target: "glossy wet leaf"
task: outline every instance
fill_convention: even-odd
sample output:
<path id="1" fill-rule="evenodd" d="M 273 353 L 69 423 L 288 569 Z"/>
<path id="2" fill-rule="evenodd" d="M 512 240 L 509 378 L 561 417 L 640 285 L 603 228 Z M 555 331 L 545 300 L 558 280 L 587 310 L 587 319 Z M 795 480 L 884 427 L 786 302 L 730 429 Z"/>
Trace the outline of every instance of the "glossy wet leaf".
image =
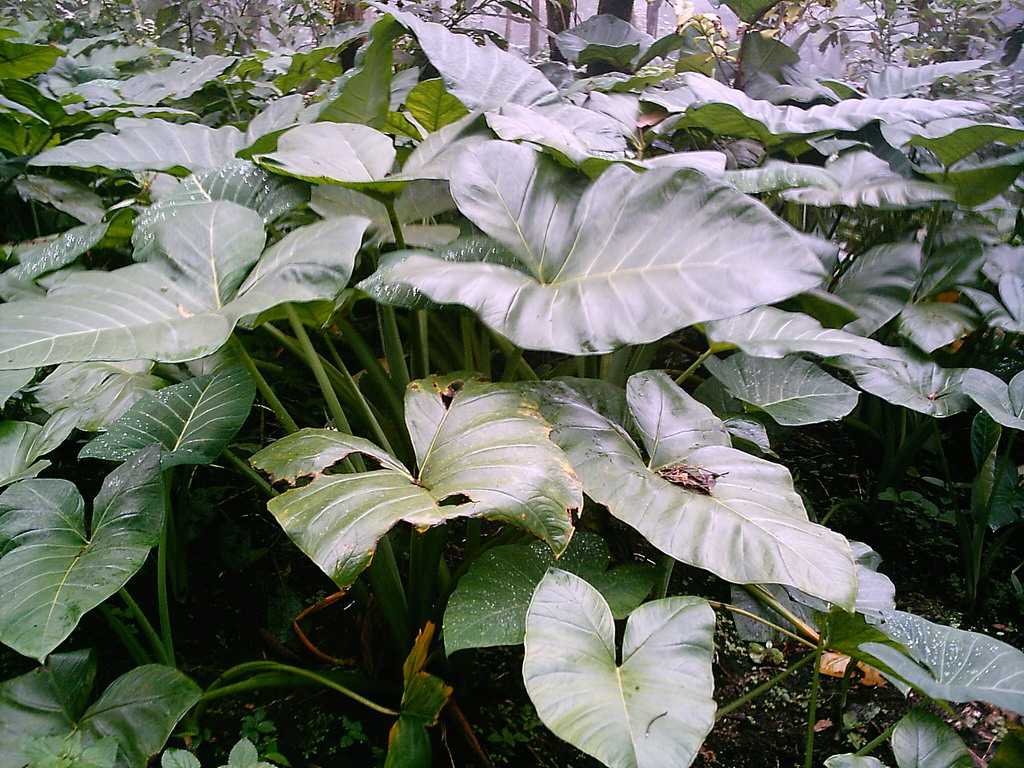
<path id="1" fill-rule="evenodd" d="M 900 644 L 909 652 L 909 657 L 882 643 L 865 643 L 862 650 L 879 658 L 905 680 L 932 698 L 959 702 L 980 700 L 1012 711 L 1024 710 L 1024 653 L 1007 644 L 981 634 L 939 625 L 915 615 L 900 611 L 884 611 L 876 625 L 889 637 Z"/>
<path id="2" fill-rule="evenodd" d="M 252 465 L 276 479 L 294 483 L 298 478 L 313 475 L 312 481 L 270 500 L 268 507 L 294 542 L 340 585 L 348 586 L 368 564 L 379 539 L 401 520 L 422 530 L 456 517 L 477 516 L 517 525 L 544 539 L 555 552 L 564 551 L 572 532 L 569 510 L 583 504 L 577 478 L 563 455 L 547 436 L 549 428 L 535 407 L 510 388 L 459 380 L 461 389 L 444 394 L 448 383 L 434 378 L 413 382 L 406 394 L 406 420 L 420 469 L 415 477 L 401 463 L 366 440 L 324 430 L 303 430 L 280 440 L 252 457 Z M 373 458 L 382 469 L 352 474 L 327 474 L 323 471 L 353 452 Z"/>
<path id="3" fill-rule="evenodd" d="M 799 357 L 763 358 L 737 353 L 721 361 L 713 357 L 705 361 L 705 366 L 726 388 L 736 398 L 764 410 L 781 425 L 796 426 L 840 419 L 850 413 L 857 403 L 858 393 L 813 364 Z"/>
<path id="4" fill-rule="evenodd" d="M 891 737 L 892 748 L 898 768 L 970 768 L 973 764 L 971 753 L 956 732 L 948 725 L 937 717 L 921 707 L 917 707 L 900 720 Z"/>
<path id="5" fill-rule="evenodd" d="M 611 167 L 589 186 L 528 148 L 491 141 L 465 152 L 456 163 L 451 183 L 453 195 L 464 215 L 515 255 L 513 265 L 483 261 L 447 262 L 426 253 L 411 253 L 383 268 L 367 286 L 378 300 L 405 285 L 436 302 L 461 304 L 474 310 L 485 324 L 525 348 L 583 354 L 608 351 L 622 345 L 651 341 L 686 325 L 733 315 L 809 288 L 821 279 L 820 262 L 794 233 L 757 202 L 694 171 L 658 169 L 639 174 L 622 167 Z M 727 293 L 714 288 L 725 279 L 732 288 Z M 681 230 L 675 223 L 686 220 L 689 226 Z"/>
<path id="6" fill-rule="evenodd" d="M 79 454 L 80 458 L 100 458 L 122 462 L 149 445 L 158 444 L 163 450 L 160 466 L 167 468 L 182 464 L 209 464 L 217 459 L 240 428 L 249 414 L 255 395 L 255 383 L 243 367 L 237 365 L 222 369 L 219 373 L 197 377 L 143 396 L 102 434 L 87 444 Z"/>
<path id="7" fill-rule="evenodd" d="M 594 534 L 583 531 L 574 534 L 567 550 L 556 560 L 549 549 L 540 542 L 524 545 L 513 544 L 496 547 L 479 555 L 459 582 L 448 603 L 444 618 L 445 649 L 448 655 L 462 649 L 522 643 L 527 610 L 533 592 L 549 568 L 555 567 L 579 576 L 597 588 L 608 602 L 614 618 L 623 619 L 638 606 L 651 590 L 658 575 L 657 569 L 651 565 L 629 564 L 605 571 L 611 554 L 605 542 Z"/>
<path id="8" fill-rule="evenodd" d="M 107 231 L 108 225 L 104 223 L 96 223 L 74 227 L 45 242 L 17 251 L 18 264 L 4 271 L 0 277 L 0 287 L 12 279 L 30 280 L 65 267 L 73 263 L 81 256 L 100 243 Z"/>
<path id="9" fill-rule="evenodd" d="M 835 604 L 852 608 L 856 595 L 855 565 L 845 538 L 809 521 L 786 468 L 731 448 L 724 425 L 710 411 L 673 384 L 665 374 L 647 373 L 631 377 L 627 391 L 631 411 L 640 431 L 649 461 L 623 430 L 587 405 L 570 388 L 547 384 L 538 390 L 543 412 L 556 427 L 551 437 L 565 450 L 582 481 L 586 494 L 646 537 L 656 547 L 680 561 L 706 569 L 734 583 L 776 583 L 790 585 Z M 665 478 L 673 467 L 688 467 L 714 479 L 701 492 Z"/>
<path id="10" fill-rule="evenodd" d="M 714 348 L 719 350 L 735 346 L 747 354 L 765 358 L 780 358 L 793 353 L 804 352 L 826 357 L 848 354 L 878 358 L 898 357 L 899 352 L 874 340 L 842 330 L 826 328 L 810 315 L 797 312 L 788 312 L 772 307 L 760 307 L 743 314 L 705 324 L 704 331 Z"/>
<path id="11" fill-rule="evenodd" d="M 90 519 L 87 524 L 84 504 L 75 486 L 66 480 L 47 479 L 25 480 L 0 494 L 0 532 L 6 552 L 0 559 L 0 640 L 22 654 L 42 660 L 70 634 L 85 613 L 96 607 L 117 591 L 142 567 L 151 548 L 156 545 L 163 520 L 163 484 L 159 469 L 159 451 L 152 449 L 142 452 L 107 476 L 94 502 Z"/>
<path id="12" fill-rule="evenodd" d="M 627 623 L 619 663 L 612 614 L 599 592 L 574 574 L 551 569 L 536 588 L 527 613 L 523 675 L 527 690 L 540 718 L 554 733 L 612 768 L 652 768 L 665 765 L 689 766 L 713 723 L 715 707 L 711 666 L 713 651 L 714 613 L 701 598 L 675 597 L 646 603 L 631 614 Z"/>
<path id="13" fill-rule="evenodd" d="M 941 418 L 966 409 L 971 402 L 962 389 L 962 379 L 967 369 L 955 368 L 942 368 L 929 359 L 906 350 L 899 360 L 840 357 L 836 364 L 850 371 L 861 389 L 893 404 L 898 405 L 932 416 Z"/>
<path id="14" fill-rule="evenodd" d="M 113 170 L 135 171 L 185 169 L 195 172 L 219 167 L 234 159 L 235 153 L 245 146 L 244 134 L 232 126 L 213 128 L 197 123 L 178 124 L 155 118 L 120 118 L 114 123 L 118 133 L 105 133 L 89 139 L 78 139 L 42 152 L 29 162 L 35 166 L 70 166 L 84 168 L 98 167 Z"/>
<path id="15" fill-rule="evenodd" d="M 873 756 L 859 756 L 849 753 L 845 754 L 834 755 L 826 759 L 824 764 L 826 768 L 887 768 L 882 762 Z"/>

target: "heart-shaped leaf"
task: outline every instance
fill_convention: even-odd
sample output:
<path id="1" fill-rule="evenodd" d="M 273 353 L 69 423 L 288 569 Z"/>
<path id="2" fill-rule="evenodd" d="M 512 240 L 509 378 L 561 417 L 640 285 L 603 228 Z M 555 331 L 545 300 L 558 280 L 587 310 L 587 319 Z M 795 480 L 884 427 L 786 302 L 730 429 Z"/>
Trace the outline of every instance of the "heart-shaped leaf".
<path id="1" fill-rule="evenodd" d="M 970 400 L 962 390 L 962 378 L 968 369 L 952 368 L 941 368 L 928 358 L 904 350 L 900 359 L 868 359 L 842 356 L 834 362 L 852 372 L 857 383 L 860 388 L 888 402 L 939 418 L 964 410 L 970 405 Z"/>
<path id="2" fill-rule="evenodd" d="M 23 768 L 29 762 L 24 750 L 35 739 L 46 737 L 69 737 L 76 734 L 86 748 L 112 738 L 117 742 L 116 768 L 143 768 L 151 756 L 161 749 L 177 722 L 199 699 L 201 691 L 195 683 L 173 668 L 157 665 L 140 666 L 116 679 L 92 705 L 88 705 L 96 673 L 96 664 L 91 651 L 52 654 L 44 666 L 19 677 L 0 683 L 0 768 Z"/>
<path id="3" fill-rule="evenodd" d="M 993 420 L 1005 427 L 1024 431 L 1024 373 L 1018 373 L 1008 384 L 989 372 L 978 369 L 970 369 L 963 374 L 962 386 L 964 393 L 977 403 Z"/>
<path id="4" fill-rule="evenodd" d="M 735 583 L 776 583 L 789 585 L 850 610 L 856 599 L 855 567 L 848 543 L 842 536 L 810 522 L 786 468 L 731 448 L 723 422 L 675 385 L 665 374 L 645 373 L 631 377 L 626 395 L 650 459 L 646 459 L 622 429 L 594 410 L 566 385 L 542 385 L 536 388 L 545 416 L 556 426 L 551 438 L 564 449 L 582 481 L 586 494 L 644 535 L 652 544 L 678 560 L 701 567 Z"/>
<path id="5" fill-rule="evenodd" d="M 899 768 L 970 768 L 974 764 L 970 752 L 962 740 L 951 727 L 937 717 L 921 707 L 917 707 L 900 720 L 892 734 L 892 749 Z"/>
<path id="6" fill-rule="evenodd" d="M 511 388 L 456 379 L 448 380 L 431 379 L 411 383 L 406 398 L 406 420 L 420 471 L 414 476 L 393 457 L 365 440 L 326 430 L 307 429 L 281 439 L 252 457 L 251 463 L 277 480 L 294 481 L 313 474 L 313 481 L 270 500 L 268 507 L 294 542 L 340 585 L 348 586 L 368 564 L 378 540 L 400 520 L 424 529 L 461 516 L 479 516 L 518 525 L 548 542 L 552 550 L 562 552 L 568 544 L 572 530 L 569 509 L 582 506 L 578 481 L 561 452 L 548 438 L 549 427 L 535 407 Z M 354 452 L 377 460 L 382 469 L 354 474 L 324 474 L 324 470 Z"/>
<path id="7" fill-rule="evenodd" d="M 687 325 L 729 316 L 800 292 L 821 281 L 821 263 L 793 231 L 750 198 L 693 170 L 654 169 L 639 175 L 624 167 L 611 167 L 587 187 L 546 158 L 524 147 L 490 141 L 465 152 L 456 163 L 451 182 L 453 197 L 466 216 L 515 255 L 514 266 L 486 261 L 448 261 L 417 252 L 386 265 L 365 287 L 381 300 L 403 285 L 419 291 L 435 302 L 463 304 L 477 312 L 484 323 L 523 347 L 583 354 L 608 351 L 622 345 L 651 341 Z M 724 280 L 731 286 L 727 293 L 715 288 Z"/>
<path id="8" fill-rule="evenodd" d="M 163 521 L 163 486 L 159 466 L 159 451 L 154 448 L 142 452 L 107 476 L 94 502 L 91 520 L 87 526 L 82 498 L 71 482 L 51 479 L 22 481 L 0 495 L 0 534 L 8 551 L 0 559 L 0 579 L 5 586 L 0 595 L 0 640 L 22 654 L 42 660 L 70 634 L 84 614 L 114 594 L 142 567 L 150 549 L 156 544 Z"/>
<path id="9" fill-rule="evenodd" d="M 675 597 L 647 603 L 633 612 L 627 623 L 619 663 L 615 647 L 615 630 L 610 610 L 598 591 L 584 580 L 565 571 L 550 570 L 536 589 L 527 614 L 523 674 L 527 690 L 540 718 L 554 733 L 612 768 L 653 768 L 668 765 L 684 767 L 691 763 L 714 721 L 713 681 L 712 672 L 714 614 L 705 601 L 692 597 Z"/>

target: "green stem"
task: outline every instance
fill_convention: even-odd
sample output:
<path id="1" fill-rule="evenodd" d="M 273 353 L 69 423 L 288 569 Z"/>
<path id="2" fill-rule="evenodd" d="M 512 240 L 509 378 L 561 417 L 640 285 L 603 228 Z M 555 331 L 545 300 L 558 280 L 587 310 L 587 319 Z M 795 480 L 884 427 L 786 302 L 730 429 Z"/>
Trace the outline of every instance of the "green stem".
<path id="1" fill-rule="evenodd" d="M 816 658 L 817 650 L 792 665 L 766 682 L 758 686 L 742 696 L 719 709 L 716 714 L 716 721 L 721 718 L 759 696 L 793 673 L 797 671 Z"/>
<path id="2" fill-rule="evenodd" d="M 276 496 L 277 494 L 269 483 L 261 476 L 245 461 L 240 458 L 228 448 L 225 448 L 222 453 L 223 458 L 236 469 L 239 473 L 244 475 L 258 489 L 269 498 Z"/>
<path id="3" fill-rule="evenodd" d="M 508 380 L 508 374 L 510 370 L 514 370 L 513 366 L 519 369 L 525 379 L 537 381 L 539 377 L 532 367 L 523 359 L 523 350 L 513 343 L 499 334 L 492 332 L 491 336 L 502 353 L 508 362 L 503 373 L 503 380 Z"/>
<path id="4" fill-rule="evenodd" d="M 412 360 L 414 375 L 418 378 L 425 378 L 431 374 L 428 315 L 425 310 L 419 309 L 411 311 L 412 326 L 414 339 Z"/>
<path id="5" fill-rule="evenodd" d="M 410 382 L 410 376 L 406 361 L 402 342 L 398 326 L 397 317 L 394 307 L 378 304 L 377 307 L 379 326 L 386 358 L 388 362 L 390 377 L 399 391 L 404 392 Z"/>
<path id="6" fill-rule="evenodd" d="M 824 641 L 820 636 L 813 656 L 815 661 L 812 680 L 808 714 L 808 720 L 805 753 L 804 768 L 813 768 L 813 756 L 815 728 L 820 682 L 820 660 L 824 647 Z"/>
<path id="7" fill-rule="evenodd" d="M 169 606 L 168 587 L 168 549 L 170 544 L 169 539 L 172 522 L 172 508 L 170 496 L 173 478 L 173 469 L 169 469 L 164 472 L 164 494 L 165 512 L 157 549 L 157 593 L 159 613 L 160 633 L 166 663 L 170 666 L 176 666 Z"/>
<path id="8" fill-rule="evenodd" d="M 278 673 L 306 679 L 338 692 L 359 703 L 381 714 L 397 717 L 400 713 L 378 704 L 333 680 L 310 670 L 270 661 L 250 662 L 227 671 L 204 693 L 199 702 L 203 703 L 228 694 L 221 693 L 229 686 L 217 684 L 222 680 L 237 676 L 242 676 L 241 670 L 263 673 Z M 234 685 L 232 692 L 239 692 L 243 690 L 251 690 L 256 686 L 243 689 L 236 687 L 245 683 Z"/>
<path id="9" fill-rule="evenodd" d="M 300 429 L 276 394 L 259 371 L 254 361 L 249 355 L 241 341 L 236 335 L 232 334 L 230 338 L 230 344 L 242 363 L 254 380 L 259 391 L 263 398 L 274 413 L 282 427 L 289 433 L 294 433 Z"/>
<path id="10" fill-rule="evenodd" d="M 884 730 L 875 738 L 854 753 L 855 756 L 862 756 L 870 754 L 874 750 L 886 741 L 892 734 L 901 720 L 897 720 Z"/>
<path id="11" fill-rule="evenodd" d="M 676 378 L 675 383 L 681 386 L 697 369 L 701 367 L 708 358 L 712 356 L 713 352 L 710 348 L 698 357 L 680 376 Z"/>
<path id="12" fill-rule="evenodd" d="M 104 603 L 99 606 L 100 611 L 130 655 L 135 664 L 140 666 L 153 663 L 153 659 L 134 636 L 122 620 Z"/>
<path id="13" fill-rule="evenodd" d="M 403 655 L 408 648 L 412 636 L 410 631 L 408 602 L 389 535 L 386 534 L 379 542 L 367 571 L 374 593 L 389 624 L 396 646 Z"/>
<path id="14" fill-rule="evenodd" d="M 290 302 L 283 305 L 294 334 L 302 350 L 305 361 L 310 368 L 324 397 L 337 429 L 351 435 L 352 430 L 333 386 L 321 361 L 320 356 L 314 348 L 302 322 L 293 306 Z"/>
<path id="15" fill-rule="evenodd" d="M 376 198 L 383 204 L 386 210 L 393 233 L 395 245 L 398 250 L 403 250 L 407 247 L 400 221 L 396 211 L 394 198 L 390 196 L 381 196 Z"/>
<path id="16" fill-rule="evenodd" d="M 801 631 L 811 638 L 817 641 L 819 634 L 815 629 L 783 605 L 765 588 L 759 585 L 744 585 L 743 588 L 757 600 L 767 605 Z"/>
<path id="17" fill-rule="evenodd" d="M 713 607 L 739 614 L 756 621 L 810 648 L 816 648 L 815 644 L 810 642 L 804 638 L 788 630 L 753 613 L 734 605 L 717 601 L 709 600 L 707 602 Z"/>
<path id="18" fill-rule="evenodd" d="M 377 390 L 382 396 L 395 420 L 401 423 L 405 409 L 401 399 L 404 390 L 396 388 L 395 384 L 383 367 L 376 355 L 356 328 L 346 321 L 340 320 L 338 325 L 346 342 L 356 355 L 372 381 Z"/>
<path id="19" fill-rule="evenodd" d="M 348 369 L 330 338 L 323 336 L 323 340 L 329 352 L 335 367 L 344 379 L 352 394 L 351 401 L 358 409 L 377 440 L 379 445 L 394 455 L 394 450 L 374 412 L 372 407 L 363 394 L 354 378 Z"/>
<path id="20" fill-rule="evenodd" d="M 662 599 L 667 597 L 671 579 L 673 572 L 675 563 L 675 559 L 668 555 L 666 555 L 662 558 L 661 567 L 662 572 L 656 593 L 656 599 Z"/>
<path id="21" fill-rule="evenodd" d="M 163 663 L 173 667 L 173 659 L 169 656 L 161 638 L 137 603 L 130 595 L 125 588 L 121 588 L 118 593 L 135 620 L 146 637 L 156 657 Z"/>

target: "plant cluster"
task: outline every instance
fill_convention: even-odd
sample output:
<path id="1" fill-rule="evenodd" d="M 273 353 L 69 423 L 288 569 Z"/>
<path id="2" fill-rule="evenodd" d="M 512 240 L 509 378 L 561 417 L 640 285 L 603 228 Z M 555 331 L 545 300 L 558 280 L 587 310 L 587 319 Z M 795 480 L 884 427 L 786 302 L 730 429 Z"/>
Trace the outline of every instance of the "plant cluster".
<path id="1" fill-rule="evenodd" d="M 511 53 L 389 5 L 307 52 L 226 52 L 201 58 L 109 35 L 48 45 L 45 26 L 22 23 L 0 29 L 0 184 L 8 210 L 0 288 L 0 586 L 0 642 L 42 666 L 0 684 L 0 768 L 50 765 L 143 768 L 174 733 L 194 735 L 211 703 L 262 688 L 318 685 L 391 719 L 385 766 L 430 767 L 439 716 L 465 723 L 457 704 L 461 659 L 481 648 L 523 645 L 522 682 L 541 722 L 554 734 L 612 768 L 691 765 L 716 721 L 801 667 L 813 664 L 805 766 L 813 764 L 818 678 L 826 652 L 937 703 L 976 700 L 1024 712 L 1024 653 L 1004 642 L 896 609 L 895 589 L 871 548 L 827 526 L 837 513 L 875 524 L 897 504 L 922 506 L 904 480 L 925 453 L 946 493 L 968 611 L 1019 561 L 1024 502 L 1014 439 L 1024 427 L 1024 222 L 1017 179 L 1024 170 L 1024 125 L 982 101 L 914 96 L 939 78 L 976 72 L 985 62 L 957 61 L 881 70 L 860 83 L 793 74 L 797 54 L 759 27 L 768 0 L 731 0 L 748 29 L 727 62 L 699 23 L 655 41 L 613 17 L 597 17 L 559 36 L 566 63 L 533 67 Z M 298 617 L 345 599 L 382 624 L 391 668 L 372 675 L 313 646 L 323 666 L 243 659 L 200 688 L 175 645 L 175 601 L 189 575 L 184 502 L 214 463 L 260 494 L 281 531 L 339 590 Z M 776 452 L 787 433 L 842 419 L 879 457 L 868 494 L 811 510 Z M 751 638 L 785 637 L 806 648 L 805 657 L 736 702 L 716 701 L 712 670 L 716 613 L 741 617 Z M 880 766 L 870 752 L 888 740 L 900 768 L 970 765 L 958 734 L 928 711 L 918 708 L 856 753 L 828 757 L 828 768 Z M 76 628 L 95 609 L 137 665 L 110 681 L 96 651 L 67 649 Z M 671 592 L 677 561 L 733 586 L 731 603 Z M 233 749 L 229 766 L 264 766 L 250 741 Z M 972 417 L 967 447 L 943 425 Z M 195 766 L 192 755 L 167 751 L 163 766 Z M 1000 758 L 1007 767 L 1023 739 L 1011 732 Z M 595 61 L 611 65 L 594 77 L 580 71 Z"/>

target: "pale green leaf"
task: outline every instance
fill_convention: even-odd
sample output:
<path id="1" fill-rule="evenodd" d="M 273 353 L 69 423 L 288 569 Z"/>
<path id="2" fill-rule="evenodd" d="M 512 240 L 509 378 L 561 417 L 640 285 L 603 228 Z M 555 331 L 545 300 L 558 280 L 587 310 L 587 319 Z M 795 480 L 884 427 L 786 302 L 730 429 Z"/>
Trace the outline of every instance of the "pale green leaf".
<path id="1" fill-rule="evenodd" d="M 541 720 L 556 734 L 612 768 L 648 768 L 690 765 L 714 721 L 715 702 L 711 699 L 714 614 L 705 601 L 692 597 L 675 597 L 646 603 L 631 614 L 622 641 L 621 664 L 617 662 L 614 626 L 610 610 L 598 591 L 580 578 L 564 571 L 550 570 L 535 591 L 527 614 L 523 674 L 527 690 Z"/>

